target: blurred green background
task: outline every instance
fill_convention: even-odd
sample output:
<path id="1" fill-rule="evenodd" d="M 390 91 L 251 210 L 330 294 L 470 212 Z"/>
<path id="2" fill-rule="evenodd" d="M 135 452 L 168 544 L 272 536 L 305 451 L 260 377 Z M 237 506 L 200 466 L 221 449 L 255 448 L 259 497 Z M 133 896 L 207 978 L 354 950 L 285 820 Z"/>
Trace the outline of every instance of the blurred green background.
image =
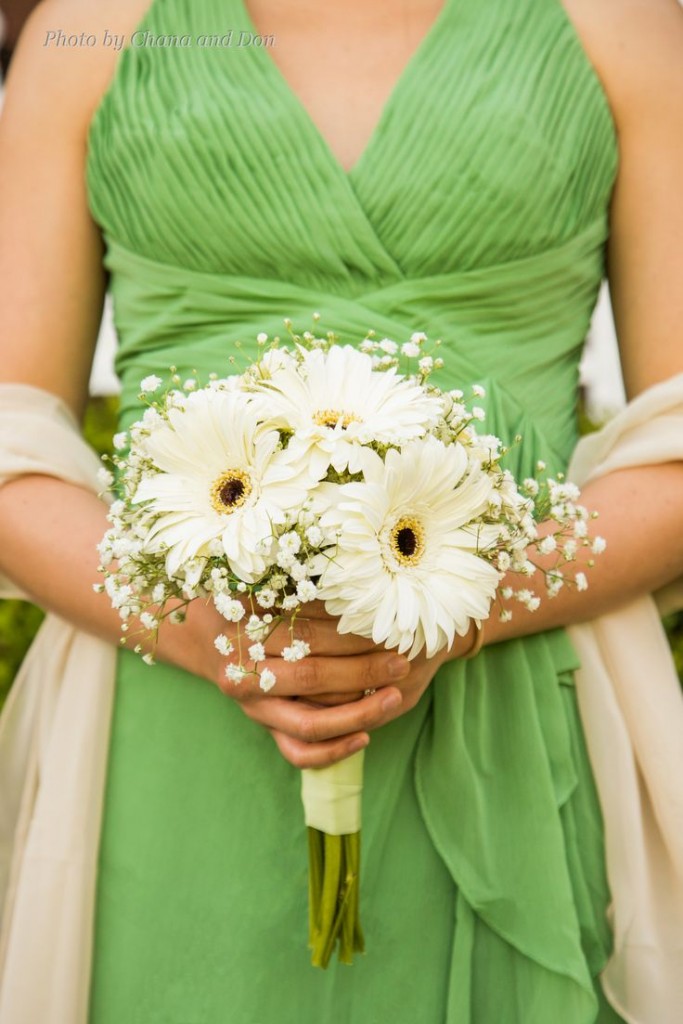
<path id="1" fill-rule="evenodd" d="M 15 601 L 0 601 L 0 707 L 4 701 L 20 663 L 43 617 L 39 609 L 25 602 Z M 111 452 L 111 439 L 115 430 L 118 402 L 116 397 L 97 397 L 90 400 L 86 414 L 84 426 L 85 436 L 94 448 L 102 454 Z M 683 612 L 665 619 L 665 624 L 672 646 L 679 675 L 683 681 Z M 587 432 L 595 427 L 582 416 L 582 431 Z"/>

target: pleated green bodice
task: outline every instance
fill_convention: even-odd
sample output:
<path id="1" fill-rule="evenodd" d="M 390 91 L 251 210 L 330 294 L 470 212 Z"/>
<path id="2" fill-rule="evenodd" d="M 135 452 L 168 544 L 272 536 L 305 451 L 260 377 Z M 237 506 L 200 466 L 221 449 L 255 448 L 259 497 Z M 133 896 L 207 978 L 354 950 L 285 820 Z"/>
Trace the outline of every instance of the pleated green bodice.
<path id="1" fill-rule="evenodd" d="M 559 0 L 448 0 L 398 81 L 365 150 L 346 173 L 275 65 L 267 46 L 238 46 L 240 33 L 256 31 L 242 2 L 155 0 L 120 57 L 116 74 L 93 118 L 88 139 L 87 184 L 91 209 L 104 234 L 119 341 L 116 366 L 122 382 L 122 426 L 139 416 L 138 382 L 149 373 L 226 372 L 237 341 L 251 355 L 258 331 L 282 335 L 284 316 L 304 331 L 318 310 L 322 326 L 356 342 L 370 329 L 401 342 L 417 329 L 442 340 L 441 385 L 486 384 L 487 429 L 508 439 L 523 434 L 509 467 L 526 476 L 541 457 L 554 469 L 564 468 L 576 439 L 577 364 L 603 273 L 608 207 L 618 162 L 617 138 L 604 91 Z M 577 658 L 563 630 L 486 648 L 473 662 L 447 664 L 414 710 L 374 734 L 365 762 L 363 902 L 369 954 L 353 967 L 313 972 L 305 949 L 306 855 L 296 770 L 282 760 L 270 738 L 212 685 L 167 666 L 146 667 L 131 655 L 121 654 L 101 855 L 91 1024 L 179 1022 L 210 1024 L 370 1024 L 391 1019 L 399 1024 L 588 1024 L 615 1020 L 594 985 L 609 950 L 601 822 L 572 687 Z M 151 45 L 168 36 L 187 37 L 187 45 Z M 201 45 L 232 30 L 232 45 Z"/>

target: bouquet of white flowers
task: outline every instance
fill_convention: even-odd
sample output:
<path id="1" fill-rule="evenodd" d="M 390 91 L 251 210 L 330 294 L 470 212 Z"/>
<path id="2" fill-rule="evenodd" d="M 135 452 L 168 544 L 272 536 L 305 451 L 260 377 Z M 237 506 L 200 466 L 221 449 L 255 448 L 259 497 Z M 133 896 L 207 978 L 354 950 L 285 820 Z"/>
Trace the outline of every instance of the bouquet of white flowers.
<path id="1" fill-rule="evenodd" d="M 311 654 L 307 644 L 295 636 L 296 620 L 307 603 L 318 599 L 338 621 L 339 632 L 352 632 L 413 658 L 422 650 L 431 657 L 489 616 L 503 576 L 510 571 L 529 577 L 538 570 L 527 554 L 535 543 L 543 553 L 557 550 L 557 565 L 542 572 L 549 597 L 571 578 L 562 570 L 579 544 L 587 544 L 587 511 L 577 503 L 578 489 L 560 479 L 516 481 L 500 463 L 506 452 L 500 440 L 475 429 L 485 414 L 473 403 L 485 393 L 476 385 L 467 400 L 460 389 L 442 393 L 428 378 L 443 360 L 426 353 L 427 335 L 415 332 L 403 345 L 369 332 L 358 347 L 341 344 L 334 332 L 296 334 L 287 319 L 288 340 L 258 335 L 260 357 L 240 374 L 183 381 L 172 369 L 172 387 L 156 400 L 162 378 L 147 377 L 140 387 L 149 404 L 142 418 L 115 440 L 119 496 L 109 508 L 110 527 L 99 547 L 105 590 L 122 618 L 124 634 L 134 621 L 154 634 L 165 617 L 181 622 L 190 600 L 209 599 L 230 625 L 214 642 L 227 660 L 226 675 L 236 686 L 251 675 L 265 692 L 276 686 L 276 674 L 266 666 L 265 641 L 283 620 L 289 623 L 290 640 L 280 657 L 293 662 Z M 310 941 L 313 963 L 325 968 L 336 945 L 345 963 L 364 947 L 359 915 L 360 808 L 363 753 L 327 768 L 303 770 L 302 796 L 309 833 L 310 882 Z M 526 586 L 504 592 L 533 610 L 541 599 Z M 539 541 L 535 521 L 553 518 L 556 532 Z M 586 577 L 578 572 L 572 581 L 583 589 Z M 592 545 L 597 552 L 605 545 L 598 537 Z"/>

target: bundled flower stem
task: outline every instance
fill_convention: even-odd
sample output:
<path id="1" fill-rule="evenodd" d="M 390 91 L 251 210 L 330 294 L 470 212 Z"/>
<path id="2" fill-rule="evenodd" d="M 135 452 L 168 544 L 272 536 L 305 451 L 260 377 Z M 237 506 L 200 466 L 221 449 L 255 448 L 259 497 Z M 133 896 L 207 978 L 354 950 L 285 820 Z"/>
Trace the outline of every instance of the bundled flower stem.
<path id="1" fill-rule="evenodd" d="M 365 951 L 359 909 L 361 802 L 363 779 L 364 749 L 341 761 L 324 768 L 302 770 L 302 798 L 308 830 L 309 865 L 309 944 L 313 966 L 326 968 L 336 947 L 340 961 L 351 964 L 354 953 Z"/>

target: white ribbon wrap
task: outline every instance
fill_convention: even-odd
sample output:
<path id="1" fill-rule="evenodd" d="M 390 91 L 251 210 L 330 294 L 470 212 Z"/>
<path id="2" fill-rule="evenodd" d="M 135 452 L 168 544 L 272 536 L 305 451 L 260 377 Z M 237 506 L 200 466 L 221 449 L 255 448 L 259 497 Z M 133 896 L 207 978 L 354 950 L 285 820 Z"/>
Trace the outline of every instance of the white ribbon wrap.
<path id="1" fill-rule="evenodd" d="M 361 829 L 361 800 L 363 780 L 364 749 L 326 768 L 302 770 L 302 796 L 306 825 L 330 835 L 356 834 Z"/>

